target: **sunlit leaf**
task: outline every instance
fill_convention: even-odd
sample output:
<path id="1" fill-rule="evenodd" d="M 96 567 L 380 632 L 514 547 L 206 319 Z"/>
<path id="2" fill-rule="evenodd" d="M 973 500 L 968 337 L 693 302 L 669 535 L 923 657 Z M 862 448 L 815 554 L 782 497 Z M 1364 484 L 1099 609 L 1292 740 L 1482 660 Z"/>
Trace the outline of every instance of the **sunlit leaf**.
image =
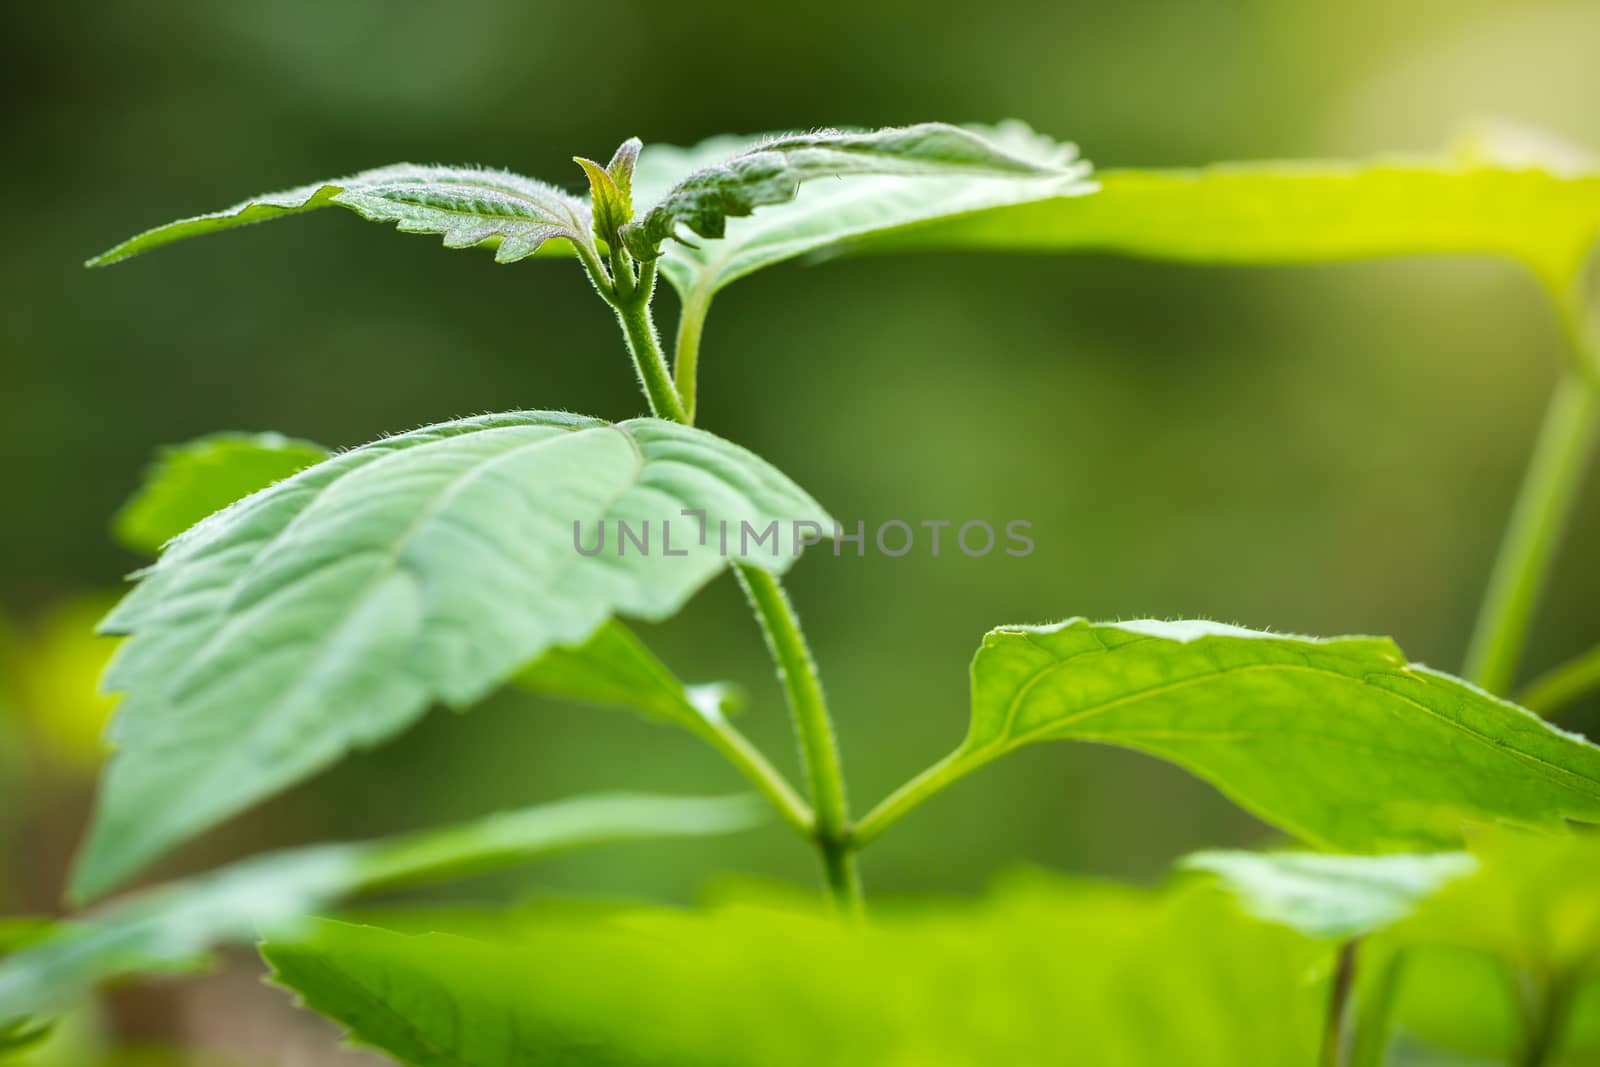
<path id="1" fill-rule="evenodd" d="M 862 249 L 985 249 L 1040 252 L 1101 251 L 1204 263 L 1300 263 L 1419 253 L 1507 255 L 1529 266 L 1564 302 L 1600 233 L 1600 168 L 1581 173 L 1517 163 L 1441 158 L 1358 163 L 1299 161 L 1223 164 L 1191 170 L 1100 170 L 1096 176 L 1101 191 L 1089 197 L 1044 199 L 982 211 L 891 235 Z"/>
<path id="2" fill-rule="evenodd" d="M 752 825 L 758 810 L 745 798 L 702 798 L 622 795 L 587 797 L 497 815 L 453 827 L 368 844 L 315 846 L 256 857 L 191 880 L 144 891 L 64 925 L 0 962 L 0 1020 L 59 1011 L 97 984 L 119 976 L 192 968 L 214 945 L 254 940 L 258 929 L 289 934 L 311 912 L 347 895 L 496 869 L 569 848 L 620 841 L 728 833 Z"/>
<path id="3" fill-rule="evenodd" d="M 320 922 L 299 940 L 275 940 L 264 949 L 279 982 L 350 1030 L 353 1038 L 420 1067 L 497 1067 L 509 1063 L 742 1067 L 1024 1064 L 1117 1067 L 1313 1063 L 1330 949 L 1285 930 L 1247 920 L 1214 892 L 1162 896 L 1104 886 L 1033 882 L 974 903 L 875 908 L 871 924 L 851 927 L 814 914 L 762 905 L 728 905 L 700 914 L 627 909 L 603 915 L 541 908 L 494 930 L 471 924 L 472 936 L 406 935 L 368 926 Z"/>
<path id="4" fill-rule="evenodd" d="M 79 896 L 99 894 L 172 845 L 334 762 L 349 748 L 376 744 L 413 723 L 433 701 L 464 708 L 550 648 L 584 642 L 614 613 L 656 621 L 669 616 L 733 559 L 781 573 L 794 561 L 792 523 L 834 524 L 810 497 L 753 454 L 699 430 L 646 418 L 613 425 L 562 413 L 520 412 L 439 424 L 342 453 L 214 515 L 173 543 L 105 622 L 107 632 L 130 634 L 106 675 L 106 688 L 126 694 L 109 731 L 115 750 L 73 884 Z M 637 539 L 623 542 L 617 523 L 626 522 Z M 594 551 L 602 523 L 608 541 Z"/>
<path id="5" fill-rule="evenodd" d="M 173 222 L 139 234 L 88 261 L 87 266 L 104 266 L 179 240 L 332 206 L 343 207 L 370 221 L 394 223 L 400 232 L 439 235 L 448 248 L 493 247 L 496 261 L 508 264 L 535 254 L 546 241 L 561 238 L 586 244 L 592 241 L 589 208 L 585 202 L 550 185 L 505 171 L 480 168 L 396 164 L 341 178 L 257 196 L 223 210 Z"/>
<path id="6" fill-rule="evenodd" d="M 1600 820 L 1600 748 L 1450 675 L 1408 662 L 1391 640 L 1375 638 L 1316 639 L 1265 633 L 1203 621 L 1094 624 L 1078 618 L 1052 627 L 1004 627 L 988 634 L 972 665 L 972 723 L 965 743 L 922 781 L 935 789 L 1028 743 L 1059 740 L 1091 741 L 1132 748 L 1172 761 L 1211 783 L 1247 810 L 1310 843 L 1334 850 L 1376 852 L 1456 847 L 1468 822 L 1505 822 L 1554 827 L 1565 818 Z"/>
<path id="7" fill-rule="evenodd" d="M 1296 852 L 1261 853 L 1238 851 L 1210 851 L 1193 854 L 1181 861 L 1182 868 L 1212 873 L 1239 898 L 1246 911 L 1264 921 L 1284 924 L 1312 937 L 1346 939 L 1386 927 L 1412 914 L 1419 905 L 1451 881 L 1476 870 L 1476 859 L 1464 852 L 1362 856 Z"/>
<path id="8" fill-rule="evenodd" d="M 152 556 L 158 552 L 167 542 L 202 519 L 245 496 L 327 458 L 326 448 L 273 433 L 252 434 L 220 433 L 161 450 L 146 475 L 142 486 L 117 515 L 113 526 L 118 540 L 126 547 Z"/>

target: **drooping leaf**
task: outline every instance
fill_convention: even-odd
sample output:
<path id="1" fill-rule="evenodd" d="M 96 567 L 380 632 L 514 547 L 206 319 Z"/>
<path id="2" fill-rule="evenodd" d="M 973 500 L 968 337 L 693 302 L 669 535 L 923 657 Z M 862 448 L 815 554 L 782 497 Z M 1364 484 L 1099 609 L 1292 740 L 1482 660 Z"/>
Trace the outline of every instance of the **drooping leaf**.
<path id="1" fill-rule="evenodd" d="M 1285 924 L 1311 937 L 1345 939 L 1369 933 L 1404 919 L 1448 883 L 1474 872 L 1478 863 L 1469 852 L 1365 856 L 1296 852 L 1261 853 L 1238 851 L 1207 851 L 1186 856 L 1180 867 L 1209 872 L 1240 899 L 1246 911 L 1263 921 Z"/>
<path id="2" fill-rule="evenodd" d="M 161 450 L 146 475 L 144 483 L 113 520 L 118 541 L 131 550 L 156 555 L 166 543 L 207 516 L 245 496 L 327 458 L 327 448 L 274 433 L 219 433 Z"/>
<path id="3" fill-rule="evenodd" d="M 1407 660 L 1390 640 L 1373 638 L 1318 639 L 1277 635 L 1201 621 L 1095 624 L 1078 618 L 1055 626 L 1002 628 L 989 632 L 972 664 L 972 717 L 968 738 L 926 782 L 944 784 L 1029 743 L 1051 740 L 1093 741 L 1137 749 L 1185 767 L 1264 820 L 1323 849 L 1380 852 L 1456 847 L 1468 822 L 1505 822 L 1548 827 L 1566 818 L 1600 821 L 1600 748 L 1472 685 Z"/>
<path id="4" fill-rule="evenodd" d="M 782 137 L 765 141 L 722 136 L 690 149 L 646 145 L 640 158 L 634 186 L 634 203 L 658 203 L 631 232 L 658 246 L 681 221 L 703 237 L 693 247 L 674 241 L 662 246 L 661 272 L 687 301 L 707 302 L 718 289 L 754 270 L 868 234 L 1000 205 L 1088 193 L 1089 165 L 1077 159 L 1075 146 L 1056 143 L 1013 121 L 996 127 L 963 129 L 933 125 L 908 129 L 940 131 L 925 142 L 900 130 L 854 136 L 882 146 L 887 152 L 866 155 Z M 944 152 L 970 162 L 940 162 Z M 834 180 L 797 182 L 838 175 Z"/>
<path id="5" fill-rule="evenodd" d="M 108 265 L 174 241 L 332 206 L 343 207 L 370 221 L 394 223 L 400 232 L 439 235 L 448 248 L 494 247 L 496 262 L 511 263 L 535 254 L 548 240 L 563 239 L 587 245 L 592 241 L 589 205 L 551 185 L 505 171 L 482 168 L 395 164 L 347 177 L 257 196 L 226 209 L 166 224 L 131 238 L 86 262 L 91 267 Z"/>
<path id="6" fill-rule="evenodd" d="M 685 687 L 627 626 L 613 620 L 602 626 L 589 640 L 578 646 L 552 648 L 516 676 L 515 684 L 530 691 L 593 704 L 629 708 L 645 715 L 701 733 L 707 721 L 718 719 L 737 708 L 743 693 L 725 682 Z"/>
<path id="7" fill-rule="evenodd" d="M 263 949 L 278 982 L 351 1031 L 352 1038 L 420 1067 L 497 1067 L 510 1063 L 582 1063 L 591 1067 L 815 1067 L 1030 1065 L 1133 1067 L 1178 1063 L 1199 1066 L 1313 1063 L 1330 949 L 1286 930 L 1249 921 L 1216 893 L 1149 894 L 1107 886 L 1032 882 L 977 903 L 875 907 L 871 924 L 850 926 L 816 914 L 756 903 L 688 914 L 634 909 L 601 916 L 548 908 L 506 920 L 497 932 L 472 923 L 472 936 L 400 934 L 379 928 L 321 921 L 298 940 L 275 939 Z"/>
<path id="8" fill-rule="evenodd" d="M 761 459 L 710 434 L 649 418 L 613 424 L 560 413 L 522 412 L 441 423 L 340 454 L 213 515 L 172 544 L 106 621 L 107 632 L 130 634 L 107 672 L 106 688 L 126 694 L 110 730 L 113 756 L 73 885 L 79 896 L 100 893 L 170 846 L 335 761 L 350 747 L 374 745 L 409 725 L 434 701 L 464 708 L 550 648 L 584 642 L 614 613 L 656 621 L 669 616 L 732 560 L 782 573 L 793 560 L 792 522 L 834 524 L 814 501 Z"/>
<path id="9" fill-rule="evenodd" d="M 255 857 L 197 878 L 138 893 L 55 930 L 0 962 L 0 1024 L 19 1016 L 45 1015 L 71 1004 L 95 985 L 117 977 L 193 967 L 214 945 L 254 940 L 259 929 L 287 936 L 312 912 L 353 894 L 507 867 L 568 848 L 631 840 L 727 833 L 752 826 L 758 811 L 745 797 L 711 798 L 618 795 L 579 798 L 497 815 L 456 826 L 366 844 L 314 846 Z"/>
<path id="10" fill-rule="evenodd" d="M 1600 169 L 1582 173 L 1533 166 L 1447 158 L 1358 163 L 1297 161 L 1222 164 L 1191 170 L 1103 170 L 1096 173 L 1100 191 L 1088 197 L 1044 199 L 998 207 L 894 233 L 858 245 L 863 250 L 974 249 L 1039 252 L 1102 251 L 1189 262 L 1251 264 L 1300 263 L 1425 253 L 1507 255 L 1527 265 L 1564 302 L 1600 232 Z"/>

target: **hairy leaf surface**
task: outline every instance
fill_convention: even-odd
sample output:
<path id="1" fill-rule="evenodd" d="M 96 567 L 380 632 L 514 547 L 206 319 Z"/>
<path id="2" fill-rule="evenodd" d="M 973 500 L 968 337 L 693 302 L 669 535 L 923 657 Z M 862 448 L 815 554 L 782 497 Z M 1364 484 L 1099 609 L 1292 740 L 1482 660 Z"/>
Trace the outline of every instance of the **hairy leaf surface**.
<path id="1" fill-rule="evenodd" d="M 906 161 L 895 174 L 821 169 L 816 173 L 845 175 L 833 180 L 807 182 L 795 192 L 792 185 L 781 203 L 744 218 L 728 218 L 720 230 L 707 224 L 702 236 L 718 235 L 690 246 L 674 241 L 663 246 L 660 270 L 686 300 L 705 301 L 726 284 L 758 269 L 868 234 L 982 209 L 1058 196 L 1078 196 L 1093 190 L 1087 163 L 1078 160 L 1075 146 L 1053 142 L 1015 121 L 994 127 L 974 127 L 959 134 L 984 145 L 1012 170 L 959 168 Z M 654 145 L 643 148 L 634 181 L 635 203 L 669 202 L 672 188 L 701 174 L 715 174 L 722 161 L 757 157 L 762 141 L 722 136 L 688 149 Z"/>
<path id="2" fill-rule="evenodd" d="M 649 418 L 614 424 L 560 413 L 520 412 L 437 424 L 340 454 L 213 515 L 172 544 L 104 623 L 106 632 L 129 634 L 107 673 L 105 688 L 126 694 L 108 735 L 116 747 L 73 886 L 80 896 L 101 892 L 177 842 L 332 763 L 350 747 L 374 745 L 413 723 L 434 700 L 459 708 L 475 702 L 549 648 L 583 643 L 613 614 L 663 620 L 734 559 L 779 573 L 792 563 L 792 522 L 833 523 L 813 500 L 761 459 L 708 433 Z M 619 537 L 618 521 L 646 535 L 649 551 Z M 764 543 L 742 536 L 745 528 L 778 531 Z M 593 551 L 602 523 L 605 548 Z"/>
<path id="3" fill-rule="evenodd" d="M 329 452 L 321 446 L 275 434 L 218 433 L 161 450 L 148 471 L 143 485 L 116 516 L 113 529 L 120 543 L 133 550 L 154 556 L 166 543 L 211 514 L 245 496 L 325 459 Z"/>
<path id="4" fill-rule="evenodd" d="M 639 839 L 720 834 L 752 826 L 759 810 L 748 799 L 618 795 L 579 798 L 497 815 L 453 827 L 364 844 L 315 846 L 256 857 L 191 880 L 144 891 L 53 931 L 0 962 L 0 1027 L 15 1016 L 40 1015 L 61 1009 L 99 983 L 122 976 L 190 967 L 214 945 L 254 940 L 259 929 L 287 936 L 310 913 L 352 894 L 498 869 L 568 848 Z"/>
<path id="5" fill-rule="evenodd" d="M 794 200 L 802 183 L 821 178 L 842 178 L 859 175 L 941 176 L 1061 179 L 1064 172 L 1078 176 L 1069 163 L 1057 166 L 1014 154 L 974 131 L 938 122 L 866 132 L 823 131 L 773 137 L 692 173 L 672 186 L 637 222 L 625 228 L 622 236 L 632 254 L 642 259 L 655 258 L 662 243 L 677 236 L 681 227 L 710 240 L 724 237 L 727 219 L 751 215 L 758 208 Z"/>
<path id="6" fill-rule="evenodd" d="M 1296 852 L 1261 853 L 1238 851 L 1208 851 L 1190 855 L 1181 862 L 1182 868 L 1210 872 L 1240 899 L 1247 912 L 1265 921 L 1285 924 L 1309 936 L 1343 939 L 1366 934 L 1404 919 L 1447 884 L 1477 870 L 1477 861 L 1467 852 L 1365 856 Z"/>
<path id="7" fill-rule="evenodd" d="M 370 221 L 394 223 L 400 232 L 439 235 L 447 248 L 494 247 L 496 262 L 511 263 L 535 254 L 545 242 L 559 238 L 586 244 L 592 241 L 588 204 L 550 185 L 505 171 L 482 168 L 397 164 L 283 191 L 259 195 L 223 210 L 180 220 L 146 231 L 89 260 L 87 266 L 105 266 L 175 241 L 332 206 L 342 207 Z"/>
<path id="8" fill-rule="evenodd" d="M 1046 740 L 1093 741 L 1133 748 L 1172 761 L 1204 779 L 1258 817 L 1320 847 L 1347 851 L 1394 851 L 1458 846 L 1465 823 L 1498 821 L 1548 826 L 1567 818 L 1600 821 L 1600 749 L 1512 704 L 1441 672 L 1408 662 L 1391 640 L 1372 638 L 1314 639 L 1270 634 L 1201 621 L 1094 624 L 1078 618 L 1052 627 L 998 629 L 988 634 L 972 665 L 972 716 L 968 739 L 946 764 L 946 777 L 962 775 L 1023 745 Z"/>
<path id="9" fill-rule="evenodd" d="M 851 926 L 789 905 L 733 904 L 699 914 L 633 909 L 599 916 L 546 907 L 493 926 L 473 923 L 472 936 L 405 935 L 374 927 L 322 922 L 300 940 L 274 940 L 263 949 L 279 982 L 350 1030 L 352 1038 L 421 1067 L 495 1067 L 517 1063 L 581 1063 L 595 1067 L 775 1067 L 1014 1064 L 1131 1067 L 1178 1063 L 1201 1066 L 1313 1063 L 1329 947 L 1245 918 L 1218 893 L 1149 894 L 1105 886 L 1035 880 L 993 894 L 981 903 L 876 907 L 871 924 Z"/>

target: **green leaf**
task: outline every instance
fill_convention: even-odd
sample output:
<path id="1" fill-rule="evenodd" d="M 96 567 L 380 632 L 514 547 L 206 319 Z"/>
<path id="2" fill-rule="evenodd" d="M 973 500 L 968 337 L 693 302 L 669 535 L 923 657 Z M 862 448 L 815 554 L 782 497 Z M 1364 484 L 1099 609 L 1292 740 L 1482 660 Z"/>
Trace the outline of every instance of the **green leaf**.
<path id="1" fill-rule="evenodd" d="M 16 1016 L 41 1015 L 60 1010 L 103 981 L 134 974 L 190 968 L 218 943 L 254 941 L 258 928 L 289 936 L 310 913 L 349 895 L 510 866 L 568 848 L 622 841 L 728 833 L 753 825 L 758 811 L 745 797 L 706 798 L 618 795 L 579 798 L 501 814 L 453 827 L 366 844 L 315 846 L 259 856 L 196 878 L 138 893 L 57 930 L 0 962 L 0 1024 Z"/>
<path id="2" fill-rule="evenodd" d="M 374 927 L 320 921 L 300 939 L 273 939 L 263 950 L 280 983 L 351 1031 L 352 1038 L 419 1067 L 498 1067 L 511 1063 L 581 1063 L 598 1067 L 775 1067 L 1010 1064 L 1133 1067 L 1179 1063 L 1197 1067 L 1314 1063 L 1330 948 L 1241 916 L 1221 894 L 1186 892 L 1158 895 L 1100 885 L 1031 880 L 975 902 L 875 907 L 872 924 L 846 925 L 804 910 L 757 900 L 693 914 L 634 908 L 604 915 L 546 907 L 502 921 L 499 931 L 472 922 L 473 936 L 405 935 Z"/>
<path id="3" fill-rule="evenodd" d="M 1058 144 L 1014 122 L 995 127 L 962 129 L 934 124 L 868 134 L 776 138 L 764 141 L 723 137 L 690 149 L 648 145 L 642 153 L 635 181 L 635 203 L 658 202 L 628 233 L 630 251 L 648 257 L 681 223 L 707 239 L 690 247 L 676 241 L 662 248 L 661 271 L 686 300 L 706 301 L 727 283 L 763 267 L 868 234 L 1000 205 L 1086 193 L 1094 189 L 1073 145 Z M 750 215 L 756 206 L 782 205 Z M 838 176 L 826 182 L 807 179 Z"/>
<path id="4" fill-rule="evenodd" d="M 535 254 L 547 240 L 564 239 L 588 246 L 592 240 L 588 204 L 550 185 L 498 169 L 395 164 L 347 177 L 257 196 L 223 210 L 173 222 L 138 235 L 87 261 L 87 267 L 104 266 L 179 240 L 331 206 L 343 207 L 372 222 L 393 222 L 401 232 L 440 235 L 448 248 L 492 247 L 498 263 L 511 263 Z"/>
<path id="5" fill-rule="evenodd" d="M 1206 780 L 1254 815 L 1319 847 L 1338 851 L 1383 852 L 1457 847 L 1468 822 L 1503 822 L 1552 827 L 1565 818 L 1600 820 L 1600 748 L 1472 685 L 1407 660 L 1391 640 L 1375 638 L 1318 639 L 1270 634 L 1203 621 L 1095 623 L 1078 618 L 1050 627 L 1006 627 L 989 632 L 972 665 L 972 725 L 962 747 L 863 821 L 868 838 L 922 797 L 1023 745 L 1048 740 L 1092 741 L 1131 748 L 1169 760 Z"/>
<path id="6" fill-rule="evenodd" d="M 719 720 L 737 710 L 744 694 L 729 682 L 687 687 L 626 626 L 614 620 L 603 625 L 589 640 L 578 646 L 552 648 L 513 679 L 517 686 L 542 694 L 589 703 L 634 709 L 649 718 L 681 726 L 700 734 L 707 721 Z"/>
<path id="7" fill-rule="evenodd" d="M 1478 160 L 1442 158 L 1354 163 L 1298 161 L 1223 164 L 1191 170 L 1105 170 L 1098 172 L 1099 192 L 1089 197 L 1043 199 L 982 211 L 894 234 L 859 247 L 879 250 L 976 249 L 1041 252 L 1108 251 L 1152 258 L 1211 263 L 1301 263 L 1418 253 L 1507 255 L 1529 266 L 1564 302 L 1600 232 L 1600 169 L 1584 173 Z"/>
<path id="8" fill-rule="evenodd" d="M 705 432 L 649 418 L 614 424 L 560 413 L 520 412 L 441 423 L 342 453 L 212 516 L 172 544 L 104 623 L 105 632 L 130 634 L 107 671 L 105 688 L 126 694 L 109 733 L 115 749 L 73 885 L 78 896 L 98 894 L 181 840 L 330 765 L 351 747 L 374 745 L 407 727 L 435 700 L 459 708 L 472 704 L 550 648 L 584 642 L 614 613 L 660 621 L 734 560 L 782 573 L 793 561 L 791 523 L 834 524 L 814 501 L 757 456 Z M 619 537 L 619 521 L 649 540 L 648 554 Z M 602 522 L 607 536 L 603 552 L 592 552 Z"/>
<path id="9" fill-rule="evenodd" d="M 1600 690 L 1600 646 L 1538 676 L 1518 697 L 1518 702 L 1540 715 L 1552 717 L 1565 710 L 1571 705 Z"/>
<path id="10" fill-rule="evenodd" d="M 219 433 L 161 450 L 145 476 L 144 484 L 115 517 L 113 529 L 119 542 L 130 549 L 154 556 L 166 543 L 207 516 L 249 494 L 270 485 L 328 457 L 325 447 L 275 434 Z"/>
<path id="11" fill-rule="evenodd" d="M 1312 937 L 1344 939 L 1367 934 L 1402 920 L 1445 885 L 1476 870 L 1478 862 L 1467 852 L 1374 856 L 1335 855 L 1299 852 L 1260 853 L 1237 851 L 1209 851 L 1190 855 L 1179 864 L 1183 869 L 1203 871 L 1216 875 L 1224 886 L 1239 897 L 1246 911 L 1264 921 L 1283 924 Z"/>

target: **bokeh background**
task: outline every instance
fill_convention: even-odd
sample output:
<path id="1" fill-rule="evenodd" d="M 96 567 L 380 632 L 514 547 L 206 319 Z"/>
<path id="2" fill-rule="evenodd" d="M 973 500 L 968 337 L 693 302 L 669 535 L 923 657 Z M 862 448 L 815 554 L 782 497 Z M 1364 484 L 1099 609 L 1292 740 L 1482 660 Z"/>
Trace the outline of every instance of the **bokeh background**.
<path id="1" fill-rule="evenodd" d="M 1600 146 L 1600 7 L 1587 0 L 1095 2 L 714 4 L 276 0 L 273 4 L 69 1 L 13 12 L 0 45 L 6 105 L 0 359 L 0 913 L 54 911 L 101 757 L 94 675 L 107 650 L 88 629 L 136 558 L 113 545 L 107 525 L 156 447 L 220 429 L 278 430 L 338 447 L 464 413 L 551 406 L 621 419 L 642 409 L 611 318 L 570 262 L 530 261 L 510 267 L 331 213 L 199 242 L 93 274 L 80 261 L 134 231 L 264 191 L 398 160 L 491 163 L 578 187 L 573 153 L 604 157 L 625 136 L 685 144 L 722 131 L 1021 117 L 1106 167 L 1431 150 L 1478 117 L 1506 118 Z M 1202 616 L 1301 633 L 1392 633 L 1414 659 L 1458 668 L 1485 574 L 1560 356 L 1554 323 L 1535 285 L 1507 262 L 1435 259 L 1276 269 L 1213 269 L 1089 257 L 927 256 L 779 266 L 736 284 L 716 301 L 703 349 L 702 425 L 757 450 L 846 519 L 1030 519 L 1038 550 L 1028 559 L 806 557 L 789 581 L 829 684 L 858 811 L 955 744 L 964 732 L 967 662 L 989 626 L 1068 617 Z M 378 835 L 589 790 L 725 791 L 740 782 L 697 742 L 627 716 L 503 695 L 464 715 L 437 713 L 401 741 L 355 758 L 188 849 L 165 872 L 192 870 L 273 845 Z M 1021 863 L 1151 882 L 1186 849 L 1260 842 L 1264 829 L 1176 769 L 1115 749 L 1048 745 L 1017 755 L 927 804 L 864 858 L 871 892 L 968 892 Z M 457 890 L 494 898 L 545 891 L 685 901 L 733 871 L 809 882 L 813 859 L 778 826 L 734 839 L 623 847 L 571 856 Z M 684 678 L 742 681 L 753 695 L 744 728 L 794 768 L 781 699 L 735 585 L 725 578 L 648 639 Z M 1581 505 L 1531 646 L 1530 672 L 1578 652 L 1600 635 L 1600 492 Z M 213 1011 L 125 1008 L 123 1026 L 161 1030 Z M 226 975 L 186 994 L 232 1002 Z M 1600 728 L 1593 703 L 1572 714 L 1575 727 Z"/>

